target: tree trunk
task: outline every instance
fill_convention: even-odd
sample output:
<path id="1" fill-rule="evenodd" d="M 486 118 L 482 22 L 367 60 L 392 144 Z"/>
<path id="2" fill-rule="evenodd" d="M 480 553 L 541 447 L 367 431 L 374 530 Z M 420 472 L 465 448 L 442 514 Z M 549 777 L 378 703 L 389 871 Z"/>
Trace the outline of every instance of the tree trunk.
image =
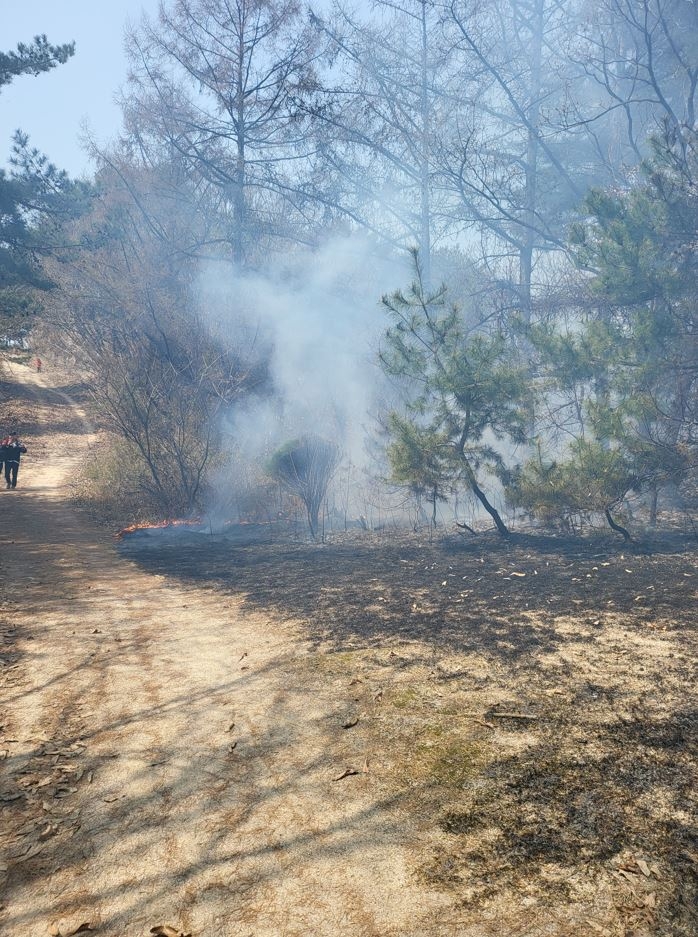
<path id="1" fill-rule="evenodd" d="M 431 289 L 431 217 L 430 194 L 430 148 L 433 144 L 431 137 L 431 117 L 429 97 L 428 64 L 427 6 L 426 0 L 422 0 L 420 13 L 421 21 L 421 86 L 420 93 L 421 125 L 420 158 L 420 254 L 424 280 L 427 290 Z"/>
<path id="2" fill-rule="evenodd" d="M 501 536 L 509 536 L 510 532 L 496 509 L 490 502 L 485 494 L 479 486 L 473 470 L 467 460 L 463 456 L 466 474 L 471 489 L 487 512 L 492 518 Z"/>
<path id="3" fill-rule="evenodd" d="M 627 529 L 618 524 L 614 521 L 608 508 L 606 508 L 604 513 L 610 528 L 621 534 L 626 542 L 631 541 L 631 536 Z"/>
<path id="4" fill-rule="evenodd" d="M 306 505 L 307 509 L 307 514 L 311 535 L 313 540 L 318 540 L 319 520 L 319 508 L 316 506 Z"/>
<path id="5" fill-rule="evenodd" d="M 656 479 L 652 484 L 650 495 L 649 524 L 651 528 L 656 528 L 657 524 L 658 500 L 658 485 Z"/>
<path id="6" fill-rule="evenodd" d="M 519 259 L 519 293 L 522 318 L 526 325 L 531 325 L 531 296 L 533 260 L 536 237 L 535 233 L 538 190 L 539 121 L 540 115 L 541 73 L 543 34 L 543 0 L 537 0 L 531 19 L 530 27 L 532 36 L 531 49 L 531 72 L 529 88 L 529 105 L 527 109 L 527 144 L 525 170 L 524 211 L 524 221 L 523 242 L 520 248 Z"/>

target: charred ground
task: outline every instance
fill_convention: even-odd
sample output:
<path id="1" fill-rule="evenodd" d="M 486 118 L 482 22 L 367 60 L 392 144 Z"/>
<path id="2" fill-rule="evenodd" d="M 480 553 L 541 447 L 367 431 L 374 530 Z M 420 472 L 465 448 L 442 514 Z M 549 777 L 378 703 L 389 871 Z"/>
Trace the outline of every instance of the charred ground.
<path id="1" fill-rule="evenodd" d="M 358 721 L 345 757 L 359 764 L 367 751 L 378 761 L 375 781 L 409 813 L 408 834 L 414 840 L 414 873 L 435 888 L 453 891 L 460 908 L 499 918 L 511 901 L 565 921 L 565 933 L 590 933 L 692 934 L 698 926 L 697 728 L 695 603 L 698 596 L 697 541 L 689 532 L 660 535 L 642 543 L 621 545 L 606 538 L 568 539 L 538 535 L 435 540 L 407 533 L 356 533 L 319 546 L 282 540 L 242 543 L 234 536 L 210 537 L 181 530 L 168 536 L 144 532 L 125 540 L 119 548 L 143 569 L 243 597 L 251 609 L 304 622 L 313 652 L 301 672 L 288 673 L 290 685 L 302 682 L 306 693 L 321 693 L 329 680 Z"/>

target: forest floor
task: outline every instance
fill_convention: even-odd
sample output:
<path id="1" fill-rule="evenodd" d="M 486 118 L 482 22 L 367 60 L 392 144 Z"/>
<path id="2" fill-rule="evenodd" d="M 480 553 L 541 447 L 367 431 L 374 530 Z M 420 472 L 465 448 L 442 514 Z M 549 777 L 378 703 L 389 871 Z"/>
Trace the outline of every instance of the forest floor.
<path id="1" fill-rule="evenodd" d="M 0 928 L 3 937 L 185 935 L 220 937 L 440 937 L 685 936 L 698 934 L 698 781 L 696 659 L 698 541 L 691 526 L 638 543 L 516 534 L 509 540 L 361 531 L 315 545 L 236 528 L 213 537 L 185 529 L 141 532 L 116 540 L 75 506 L 72 478 L 97 439 L 81 405 L 79 389 L 55 376 L 13 362 L 0 389 L 0 429 L 18 428 L 27 447 L 16 491 L 0 490 Z"/>

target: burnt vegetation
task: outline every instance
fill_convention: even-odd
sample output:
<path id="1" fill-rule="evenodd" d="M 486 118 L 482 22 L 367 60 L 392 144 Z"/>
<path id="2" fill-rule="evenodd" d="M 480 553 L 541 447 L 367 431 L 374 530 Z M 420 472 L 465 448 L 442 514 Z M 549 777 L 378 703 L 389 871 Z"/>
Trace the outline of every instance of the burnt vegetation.
<path id="1" fill-rule="evenodd" d="M 0 289 L 11 348 L 34 326 L 33 341 L 51 367 L 65 367 L 101 439 L 81 478 L 80 499 L 113 526 L 144 523 L 118 547 L 145 569 L 235 595 L 245 608 L 301 622 L 318 672 L 310 679 L 358 680 L 368 740 L 389 739 L 379 783 L 415 816 L 416 875 L 476 906 L 518 892 L 544 904 L 562 896 L 588 913 L 595 889 L 603 912 L 597 932 L 691 934 L 696 930 L 696 844 L 695 623 L 698 484 L 698 135 L 695 124 L 697 4 L 669 0 L 488 0 L 480 4 L 379 3 L 358 17 L 338 2 L 326 15 L 270 0 L 166 2 L 128 36 L 130 72 L 121 138 L 94 154 L 93 183 L 76 185 L 17 136 L 11 170 L 0 172 Z M 0 57 L 0 83 L 53 68 L 73 53 L 42 38 Z M 24 434 L 36 418 L 0 384 L 5 416 Z M 199 520 L 196 529 L 146 527 L 172 518 Z"/>
<path id="2" fill-rule="evenodd" d="M 404 532 L 338 534 L 323 545 L 274 540 L 254 544 L 180 531 L 169 539 L 152 530 L 123 539 L 120 549 L 145 569 L 185 582 L 205 584 L 272 618 L 302 622 L 313 649 L 308 665 L 319 693 L 329 679 L 360 717 L 361 751 L 373 751 L 378 782 L 416 822 L 414 873 L 434 887 L 456 893 L 464 913 L 527 897 L 540 914 L 583 908 L 599 925 L 613 921 L 687 937 L 696 928 L 695 893 L 697 747 L 695 694 L 691 691 L 695 643 L 696 540 L 683 534 L 657 535 L 651 546 L 626 548 L 609 537 L 590 539 L 517 535 L 433 541 Z"/>

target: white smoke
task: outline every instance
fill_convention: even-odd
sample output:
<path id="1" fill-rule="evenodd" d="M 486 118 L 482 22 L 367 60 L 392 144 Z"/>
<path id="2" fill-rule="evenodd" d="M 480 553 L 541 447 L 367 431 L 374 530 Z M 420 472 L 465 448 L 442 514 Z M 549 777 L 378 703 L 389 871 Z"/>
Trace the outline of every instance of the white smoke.
<path id="1" fill-rule="evenodd" d="M 377 361 L 378 340 L 387 323 L 380 305 L 381 294 L 395 290 L 409 275 L 408 259 L 382 256 L 374 243 L 359 235 L 333 239 L 314 252 L 297 250 L 281 259 L 273 259 L 264 271 L 239 271 L 231 264 L 214 263 L 202 268 L 198 289 L 201 305 L 212 326 L 228 343 L 242 340 L 249 345 L 254 335 L 260 352 L 270 352 L 274 399 L 257 402 L 249 400 L 230 415 L 230 435 L 250 458 L 299 435 L 312 431 L 338 444 L 353 465 L 362 465 L 366 458 L 365 444 L 368 416 L 382 379 Z"/>

